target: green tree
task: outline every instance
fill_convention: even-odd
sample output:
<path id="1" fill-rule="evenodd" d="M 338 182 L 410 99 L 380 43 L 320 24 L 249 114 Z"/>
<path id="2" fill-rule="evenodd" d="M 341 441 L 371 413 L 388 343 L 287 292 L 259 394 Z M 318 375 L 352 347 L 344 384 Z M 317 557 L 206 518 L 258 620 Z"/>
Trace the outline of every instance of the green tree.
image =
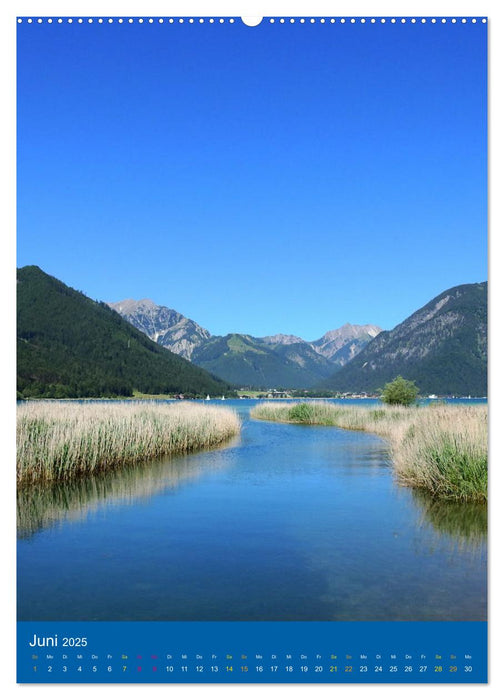
<path id="1" fill-rule="evenodd" d="M 392 382 L 386 384 L 383 390 L 382 401 L 387 404 L 408 406 L 414 403 L 417 397 L 419 390 L 413 381 L 406 380 L 402 376 L 398 375 Z"/>

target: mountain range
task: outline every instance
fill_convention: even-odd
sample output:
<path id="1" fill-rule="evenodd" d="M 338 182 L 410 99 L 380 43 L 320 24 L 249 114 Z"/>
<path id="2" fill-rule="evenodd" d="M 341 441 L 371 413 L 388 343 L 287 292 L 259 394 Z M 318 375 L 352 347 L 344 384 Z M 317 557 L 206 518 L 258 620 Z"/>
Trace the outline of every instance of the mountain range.
<path id="1" fill-rule="evenodd" d="M 223 336 L 215 336 L 192 320 L 165 306 L 159 306 L 149 299 L 135 300 L 128 299 L 109 303 L 110 307 L 122 315 L 127 321 L 164 347 L 189 359 L 195 364 L 239 387 L 300 389 L 312 387 L 332 375 L 337 368 L 343 366 L 360 352 L 370 340 L 382 331 L 379 327 L 371 325 L 352 325 L 348 323 L 338 329 L 327 332 L 321 339 L 310 342 L 296 336 L 281 334 L 263 337 L 233 333 Z"/>
<path id="2" fill-rule="evenodd" d="M 149 394 L 183 394 L 189 396 L 222 395 L 236 395 L 230 385 L 151 340 L 103 303 L 94 301 L 44 272 L 37 265 L 19 268 L 17 274 L 17 389 L 19 397 L 65 398 L 70 397 L 130 396 L 136 391 Z"/>
<path id="3" fill-rule="evenodd" d="M 310 343 L 297 336 L 280 334 L 262 337 L 233 333 L 223 336 L 212 336 L 207 330 L 178 312 L 145 299 L 139 302 L 128 300 L 110 305 L 92 300 L 33 265 L 17 270 L 17 367 L 18 397 L 60 398 L 106 396 L 130 396 L 136 392 L 147 394 L 183 394 L 187 396 L 235 395 L 235 387 L 303 389 L 321 393 L 376 393 L 398 374 L 415 382 L 423 394 L 487 396 L 487 283 L 465 284 L 444 291 L 390 331 L 382 331 L 376 326 L 355 326 L 347 324 Z"/>
<path id="4" fill-rule="evenodd" d="M 357 356 L 319 385 L 320 389 L 338 392 L 363 392 L 374 393 L 399 374 L 415 382 L 423 394 L 487 396 L 487 282 L 457 286 L 443 292 L 390 331 L 384 331 L 372 340 Z"/>

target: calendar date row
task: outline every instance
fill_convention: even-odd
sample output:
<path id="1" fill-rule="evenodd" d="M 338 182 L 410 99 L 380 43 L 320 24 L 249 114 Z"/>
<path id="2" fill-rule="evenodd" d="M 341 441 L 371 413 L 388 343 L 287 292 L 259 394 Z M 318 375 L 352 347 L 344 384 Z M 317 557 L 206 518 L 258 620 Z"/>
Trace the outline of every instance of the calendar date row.
<path id="1" fill-rule="evenodd" d="M 250 665 L 246 664 L 236 665 L 227 664 L 197 665 L 193 666 L 185 664 L 179 665 L 172 664 L 150 665 L 119 663 L 121 664 L 108 664 L 104 666 L 96 664 L 89 665 L 79 664 L 35 664 L 31 667 L 34 673 L 96 673 L 100 672 L 125 674 L 138 673 L 180 674 L 189 673 L 214 674 L 264 674 L 322 673 L 337 674 L 375 674 L 414 673 L 473 673 L 473 664 L 468 664 L 457 665 L 430 664 L 348 664 L 338 665 L 334 664 L 324 665 L 320 664 L 312 665 L 304 664 L 298 665 L 292 664 Z"/>

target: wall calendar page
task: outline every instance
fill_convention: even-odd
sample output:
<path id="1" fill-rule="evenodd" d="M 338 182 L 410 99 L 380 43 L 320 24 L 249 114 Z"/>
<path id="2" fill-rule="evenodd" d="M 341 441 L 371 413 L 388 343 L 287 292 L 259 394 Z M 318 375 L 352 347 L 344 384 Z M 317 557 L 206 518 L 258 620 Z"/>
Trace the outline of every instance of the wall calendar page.
<path id="1" fill-rule="evenodd" d="M 21 15 L 17 17 L 17 680 L 19 684 L 487 684 L 487 486 L 488 480 L 487 323 L 487 17 L 478 15 L 282 15 L 255 17 L 220 15 Z"/>

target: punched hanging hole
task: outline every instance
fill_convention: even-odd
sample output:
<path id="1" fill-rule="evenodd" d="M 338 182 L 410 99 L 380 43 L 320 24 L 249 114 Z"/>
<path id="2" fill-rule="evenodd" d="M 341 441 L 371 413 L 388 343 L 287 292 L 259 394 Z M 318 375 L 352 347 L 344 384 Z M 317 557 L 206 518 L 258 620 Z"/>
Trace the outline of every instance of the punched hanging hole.
<path id="1" fill-rule="evenodd" d="M 248 17 L 241 17 L 242 22 L 248 26 L 253 27 L 258 26 L 262 21 L 263 17 L 252 17 L 246 16 Z"/>

